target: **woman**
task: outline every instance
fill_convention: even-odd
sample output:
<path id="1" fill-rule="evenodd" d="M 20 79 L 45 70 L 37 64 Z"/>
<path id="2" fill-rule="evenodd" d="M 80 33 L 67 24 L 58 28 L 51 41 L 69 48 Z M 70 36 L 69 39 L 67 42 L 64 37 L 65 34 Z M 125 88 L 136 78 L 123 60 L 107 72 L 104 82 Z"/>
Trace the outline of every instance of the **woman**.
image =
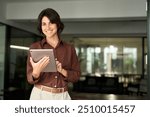
<path id="1" fill-rule="evenodd" d="M 60 17 L 58 13 L 54 10 L 50 8 L 49 8 L 42 10 L 38 17 L 38 28 L 39 32 L 43 35 L 43 39 L 41 41 L 35 42 L 31 44 L 30 49 L 53 49 L 56 61 L 57 72 L 42 72 L 42 71 L 46 66 L 49 62 L 50 57 L 44 57 L 36 63 L 32 60 L 30 53 L 28 54 L 27 65 L 27 79 L 30 84 L 34 84 L 30 97 L 31 100 L 59 100 L 69 100 L 71 99 L 68 93 L 68 83 L 71 82 L 73 83 L 78 81 L 80 76 L 80 68 L 78 60 L 74 46 L 66 43 L 61 40 L 60 35 L 63 30 L 64 26 L 60 19 Z"/>

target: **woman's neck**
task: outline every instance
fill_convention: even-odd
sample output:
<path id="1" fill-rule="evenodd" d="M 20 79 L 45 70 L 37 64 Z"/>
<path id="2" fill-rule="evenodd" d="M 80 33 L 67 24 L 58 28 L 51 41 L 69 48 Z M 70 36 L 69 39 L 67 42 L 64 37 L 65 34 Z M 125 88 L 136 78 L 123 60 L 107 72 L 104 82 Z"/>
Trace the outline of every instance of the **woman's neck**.
<path id="1" fill-rule="evenodd" d="M 46 36 L 47 43 L 51 45 L 51 46 L 55 48 L 57 45 L 59 41 L 59 40 L 58 36 L 53 37 L 47 38 Z"/>

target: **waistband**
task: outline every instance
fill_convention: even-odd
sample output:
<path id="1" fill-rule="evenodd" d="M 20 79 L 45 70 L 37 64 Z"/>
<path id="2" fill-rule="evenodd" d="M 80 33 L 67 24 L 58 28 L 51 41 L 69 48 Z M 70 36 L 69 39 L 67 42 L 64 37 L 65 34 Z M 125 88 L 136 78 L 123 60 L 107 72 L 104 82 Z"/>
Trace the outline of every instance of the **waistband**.
<path id="1" fill-rule="evenodd" d="M 62 93 L 68 90 L 67 89 L 66 87 L 62 88 L 55 88 L 42 85 L 36 85 L 38 84 L 35 85 L 33 86 L 44 91 L 50 92 L 53 93 Z"/>

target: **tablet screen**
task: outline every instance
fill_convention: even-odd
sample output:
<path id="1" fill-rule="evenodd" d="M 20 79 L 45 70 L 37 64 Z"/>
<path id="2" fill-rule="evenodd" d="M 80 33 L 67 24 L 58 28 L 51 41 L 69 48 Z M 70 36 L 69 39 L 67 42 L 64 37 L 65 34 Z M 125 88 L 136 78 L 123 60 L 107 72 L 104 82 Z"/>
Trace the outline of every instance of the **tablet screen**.
<path id="1" fill-rule="evenodd" d="M 30 49 L 31 56 L 34 62 L 37 62 L 45 56 L 49 56 L 50 57 L 50 61 L 48 65 L 47 65 L 43 71 L 44 72 L 56 72 L 57 71 L 56 67 L 56 63 L 53 51 L 53 49 Z"/>

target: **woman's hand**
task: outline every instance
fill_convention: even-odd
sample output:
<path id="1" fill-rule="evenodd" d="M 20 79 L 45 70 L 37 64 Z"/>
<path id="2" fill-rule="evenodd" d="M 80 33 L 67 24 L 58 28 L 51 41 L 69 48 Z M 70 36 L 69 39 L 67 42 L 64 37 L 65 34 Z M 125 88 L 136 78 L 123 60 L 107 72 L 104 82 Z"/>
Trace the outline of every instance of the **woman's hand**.
<path id="1" fill-rule="evenodd" d="M 62 68 L 62 64 L 58 61 L 56 59 L 56 63 L 57 71 L 66 77 L 67 77 L 67 71 L 66 70 Z"/>
<path id="2" fill-rule="evenodd" d="M 32 76 L 35 78 L 38 78 L 43 69 L 48 65 L 50 58 L 46 56 L 44 57 L 36 63 L 35 63 L 31 57 L 30 58 L 30 62 L 33 68 Z"/>
<path id="3" fill-rule="evenodd" d="M 62 71 L 62 64 L 58 61 L 56 59 L 56 65 L 57 71 L 61 73 Z"/>

